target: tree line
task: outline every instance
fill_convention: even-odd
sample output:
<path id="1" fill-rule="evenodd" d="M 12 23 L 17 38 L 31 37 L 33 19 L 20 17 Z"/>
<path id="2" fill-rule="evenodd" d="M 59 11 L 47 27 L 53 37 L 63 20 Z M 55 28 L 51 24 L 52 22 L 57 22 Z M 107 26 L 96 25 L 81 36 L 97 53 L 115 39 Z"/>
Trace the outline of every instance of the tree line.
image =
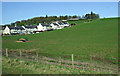
<path id="1" fill-rule="evenodd" d="M 51 22 L 51 21 L 64 20 L 68 20 L 72 18 L 76 18 L 81 19 L 81 18 L 88 19 L 95 19 L 99 18 L 99 14 L 94 14 L 96 13 L 91 12 L 91 14 L 87 14 L 82 16 L 83 17 L 75 15 L 71 16 L 66 15 L 64 16 L 58 16 L 60 17 L 56 16 L 50 16 L 46 15 L 45 17 L 41 16 L 42 17 L 35 17 L 31 19 L 18 21 L 15 22 L 10 24 L 12 26 L 19 26 L 32 25 L 38 25 L 40 23 L 46 23 L 47 24 Z"/>
<path id="2" fill-rule="evenodd" d="M 91 14 L 87 14 L 84 16 L 88 19 L 95 19 L 99 18 L 99 14 L 94 14 L 96 13 L 91 12 Z"/>

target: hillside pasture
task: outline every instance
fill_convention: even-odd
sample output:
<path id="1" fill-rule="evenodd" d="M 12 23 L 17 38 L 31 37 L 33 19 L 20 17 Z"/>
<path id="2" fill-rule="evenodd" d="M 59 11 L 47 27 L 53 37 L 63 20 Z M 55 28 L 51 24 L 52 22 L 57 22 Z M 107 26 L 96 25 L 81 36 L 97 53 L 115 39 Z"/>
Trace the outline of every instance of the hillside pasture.
<path id="1" fill-rule="evenodd" d="M 71 27 L 65 28 L 60 30 L 56 30 L 47 32 L 43 32 L 36 34 L 24 35 L 14 36 L 2 37 L 2 46 L 4 51 L 7 47 L 8 49 L 9 50 L 17 50 L 21 49 L 23 51 L 28 51 L 41 53 L 45 53 L 49 55 L 50 53 L 50 57 L 58 57 L 64 55 L 68 55 L 68 53 L 71 57 L 71 54 L 78 55 L 86 57 L 89 57 L 90 55 L 104 58 L 109 59 L 114 61 L 112 62 L 117 62 L 118 56 L 118 19 L 116 18 L 110 18 L 106 19 L 100 19 L 94 20 L 90 22 L 86 23 L 84 23 L 84 20 L 74 21 L 69 21 L 69 23 L 76 23 L 76 25 Z M 18 43 L 16 42 L 18 38 L 28 38 L 28 40 L 29 42 Z"/>

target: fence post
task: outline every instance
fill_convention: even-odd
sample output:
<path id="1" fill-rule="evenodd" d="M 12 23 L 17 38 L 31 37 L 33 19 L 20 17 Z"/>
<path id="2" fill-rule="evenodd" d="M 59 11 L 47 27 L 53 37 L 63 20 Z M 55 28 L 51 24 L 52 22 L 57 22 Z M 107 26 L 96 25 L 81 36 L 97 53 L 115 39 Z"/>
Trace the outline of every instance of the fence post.
<path id="1" fill-rule="evenodd" d="M 59 63 L 60 61 L 60 66 L 62 64 L 61 57 L 60 55 Z"/>
<path id="2" fill-rule="evenodd" d="M 22 51 L 20 49 L 20 53 L 19 51 L 20 54 L 20 58 L 22 55 Z"/>
<path id="3" fill-rule="evenodd" d="M 6 48 L 6 57 L 8 57 L 8 48 Z"/>
<path id="4" fill-rule="evenodd" d="M 34 61 L 34 56 L 32 56 L 32 61 Z"/>
<path id="5" fill-rule="evenodd" d="M 74 70 L 74 57 L 72 53 L 72 66 Z"/>
<path id="6" fill-rule="evenodd" d="M 90 71 L 92 71 L 92 56 L 90 54 Z"/>
<path id="7" fill-rule="evenodd" d="M 38 53 L 36 51 L 36 59 L 38 63 Z"/>

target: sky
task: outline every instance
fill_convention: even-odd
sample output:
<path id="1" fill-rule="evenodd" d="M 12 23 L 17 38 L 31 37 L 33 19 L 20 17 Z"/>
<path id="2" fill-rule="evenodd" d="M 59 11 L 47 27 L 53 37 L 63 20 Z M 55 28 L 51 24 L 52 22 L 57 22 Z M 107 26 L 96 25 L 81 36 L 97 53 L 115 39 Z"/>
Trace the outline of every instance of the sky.
<path id="1" fill-rule="evenodd" d="M 2 25 L 7 24 L 8 24 L 12 23 L 16 21 L 25 20 L 35 17 L 46 16 L 44 15 L 52 16 L 69 15 L 77 15 L 81 16 L 91 12 L 92 10 L 95 13 L 100 15 L 100 18 L 103 18 L 118 17 L 118 2 L 2 2 Z"/>

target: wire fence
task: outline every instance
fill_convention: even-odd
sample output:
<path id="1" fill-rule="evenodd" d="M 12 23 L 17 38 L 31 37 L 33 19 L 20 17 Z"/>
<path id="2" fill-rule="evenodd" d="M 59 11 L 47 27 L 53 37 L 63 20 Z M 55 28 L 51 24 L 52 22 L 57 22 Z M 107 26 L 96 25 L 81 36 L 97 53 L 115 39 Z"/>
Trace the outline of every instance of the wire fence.
<path id="1" fill-rule="evenodd" d="M 116 68 L 118 68 L 117 64 L 115 64 L 110 60 L 106 60 L 106 59 L 102 57 L 98 57 L 90 55 L 88 55 L 88 57 L 83 56 L 79 55 L 71 54 L 64 54 L 55 56 L 55 55 L 47 53 L 30 52 L 22 51 L 23 50 L 16 51 L 12 51 L 7 48 L 4 50 L 2 50 L 2 55 L 7 57 L 11 57 L 19 59 L 22 59 L 30 61 L 43 63 L 52 64 L 58 65 L 65 66 L 69 67 L 73 69 L 82 69 L 91 71 L 96 72 L 96 71 L 101 72 L 107 72 L 116 74 L 118 73 L 118 69 Z"/>

